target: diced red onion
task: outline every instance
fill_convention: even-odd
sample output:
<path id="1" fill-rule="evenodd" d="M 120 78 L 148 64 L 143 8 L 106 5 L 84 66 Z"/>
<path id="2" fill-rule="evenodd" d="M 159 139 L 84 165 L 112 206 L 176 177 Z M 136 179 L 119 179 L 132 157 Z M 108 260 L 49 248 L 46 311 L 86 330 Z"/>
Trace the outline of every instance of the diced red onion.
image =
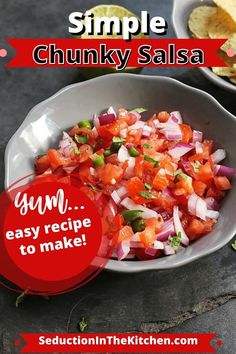
<path id="1" fill-rule="evenodd" d="M 218 219 L 220 214 L 218 211 L 212 210 L 207 210 L 206 216 L 211 219 Z"/>
<path id="2" fill-rule="evenodd" d="M 206 220 L 207 208 L 206 202 L 202 198 L 198 197 L 196 205 L 196 216 L 197 216 L 203 220 Z"/>
<path id="3" fill-rule="evenodd" d="M 117 195 L 118 193 L 119 198 L 121 198 L 121 199 L 125 197 L 126 195 L 127 197 L 128 192 L 126 188 L 126 187 L 123 186 L 121 187 L 120 188 L 116 190 Z"/>
<path id="4" fill-rule="evenodd" d="M 163 250 L 164 249 L 164 245 L 163 242 L 155 240 L 153 244 L 153 248 L 157 250 Z"/>
<path id="5" fill-rule="evenodd" d="M 152 127 L 151 127 L 147 125 L 145 125 L 142 132 L 142 136 L 147 137 L 149 137 L 152 131 Z"/>
<path id="6" fill-rule="evenodd" d="M 236 176 L 236 169 L 226 166 L 220 165 L 216 165 L 215 168 L 215 173 L 216 175 L 225 176 L 229 178 L 234 178 L 232 177 Z"/>
<path id="7" fill-rule="evenodd" d="M 120 243 L 117 248 L 117 257 L 119 261 L 124 260 L 122 259 L 126 258 L 130 251 L 130 247 L 128 242 L 123 241 L 123 242 Z"/>
<path id="8" fill-rule="evenodd" d="M 157 250 L 153 248 L 150 247 L 145 249 L 145 254 L 155 257 L 157 252 Z"/>
<path id="9" fill-rule="evenodd" d="M 167 256 L 176 254 L 175 253 L 175 252 L 171 245 L 167 242 L 165 242 L 164 245 L 164 254 Z"/>
<path id="10" fill-rule="evenodd" d="M 183 143 L 177 143 L 174 147 L 170 148 L 168 152 L 174 159 L 178 159 L 185 155 L 186 154 L 193 149 L 193 146 L 189 144 Z"/>
<path id="11" fill-rule="evenodd" d="M 112 106 L 110 107 L 109 108 L 107 111 L 108 114 L 114 114 L 116 116 L 117 115 L 113 107 Z"/>
<path id="12" fill-rule="evenodd" d="M 197 154 L 202 154 L 203 152 L 203 150 L 201 142 L 198 142 L 198 140 L 195 144 L 196 155 Z"/>
<path id="13" fill-rule="evenodd" d="M 182 124 L 183 122 L 183 120 L 180 112 L 178 111 L 174 111 L 170 113 L 170 117 L 175 123 Z"/>
<path id="14" fill-rule="evenodd" d="M 163 223 L 162 227 L 162 231 L 156 235 L 157 241 L 161 241 L 162 242 L 167 240 L 169 236 L 171 236 L 175 234 L 175 230 L 173 222 L 173 218 Z"/>
<path id="15" fill-rule="evenodd" d="M 200 142 L 202 142 L 203 137 L 203 133 L 200 131 L 193 130 L 193 143 Z"/>
<path id="16" fill-rule="evenodd" d="M 131 242 L 140 242 L 140 234 L 141 233 L 137 232 L 135 234 L 131 236 L 130 241 Z"/>
<path id="17" fill-rule="evenodd" d="M 162 193 L 166 196 L 171 197 L 172 197 L 172 193 L 170 189 L 169 188 L 165 188 Z"/>
<path id="18" fill-rule="evenodd" d="M 77 145 L 76 144 L 70 136 L 65 132 L 63 132 L 63 138 L 60 140 L 59 145 L 59 151 L 63 156 L 68 157 L 70 156 L 71 150 L 74 150 L 72 149 L 77 147 Z"/>
<path id="19" fill-rule="evenodd" d="M 178 206 L 174 206 L 173 214 L 174 224 L 176 234 L 181 233 L 181 243 L 186 246 L 190 245 L 189 244 L 189 240 L 183 228 L 180 218 L 179 214 L 179 210 Z"/>
<path id="20" fill-rule="evenodd" d="M 129 142 L 125 144 L 125 147 L 128 149 L 133 148 L 131 147 L 136 147 L 137 145 L 138 144 L 130 143 Z"/>
<path id="21" fill-rule="evenodd" d="M 95 128 L 98 128 L 100 126 L 100 122 L 98 118 L 98 115 L 96 114 L 94 114 L 93 120 L 93 124 Z"/>
<path id="22" fill-rule="evenodd" d="M 136 123 L 128 127 L 130 128 L 127 129 L 131 130 L 134 130 L 143 129 L 145 125 L 145 122 L 143 121 L 137 121 Z"/>
<path id="23" fill-rule="evenodd" d="M 158 213 L 153 210 L 152 210 L 148 208 L 144 207 L 141 205 L 134 203 L 131 199 L 127 197 L 121 203 L 122 206 L 129 210 L 139 210 L 143 211 L 142 214 L 142 218 L 145 219 L 161 217 Z"/>
<path id="24" fill-rule="evenodd" d="M 198 198 L 198 196 L 194 193 L 189 197 L 188 202 L 188 209 L 190 213 L 191 214 L 195 216 L 196 214 L 196 206 Z"/>
<path id="25" fill-rule="evenodd" d="M 219 208 L 219 204 L 213 197 L 209 197 L 205 199 L 205 201 L 207 205 L 207 209 L 210 210 L 219 210 L 220 206 Z"/>
<path id="26" fill-rule="evenodd" d="M 132 177 L 134 172 L 135 162 L 136 164 L 136 159 L 133 157 L 129 157 L 128 161 L 128 165 L 125 171 L 124 176 L 127 179 Z"/>
<path id="27" fill-rule="evenodd" d="M 160 131 L 165 137 L 167 140 L 172 141 L 181 140 L 182 138 L 182 133 L 180 129 L 179 125 L 175 124 L 176 125 L 172 124 L 174 125 L 169 125 L 169 126 L 165 128 Z"/>
<path id="28" fill-rule="evenodd" d="M 215 164 L 216 164 L 225 159 L 226 157 L 226 153 L 224 149 L 219 149 L 215 151 L 211 156 L 212 159 Z"/>
<path id="29" fill-rule="evenodd" d="M 121 202 L 121 199 L 117 192 L 118 191 L 114 191 L 111 193 L 111 197 L 117 205 L 118 204 Z"/>
<path id="30" fill-rule="evenodd" d="M 118 211 L 117 207 L 114 201 L 112 200 L 114 199 L 110 199 L 108 203 L 106 205 L 103 211 L 103 216 L 104 218 L 108 216 L 111 217 L 109 216 L 113 217 L 117 215 Z"/>
<path id="31" fill-rule="evenodd" d="M 92 129 L 92 131 L 94 135 L 95 138 L 97 138 L 99 134 L 98 133 L 97 128 L 94 126 Z"/>
<path id="32" fill-rule="evenodd" d="M 160 120 L 156 119 L 152 121 L 153 124 L 156 129 L 160 128 L 159 127 L 160 122 L 158 121 Z"/>
<path id="33" fill-rule="evenodd" d="M 118 157 L 117 157 L 119 162 L 123 163 L 124 162 L 127 160 L 129 160 L 130 156 L 127 148 L 123 145 L 122 145 L 119 150 L 118 153 Z"/>
<path id="34" fill-rule="evenodd" d="M 131 114 L 135 116 L 138 122 L 141 118 L 141 114 L 136 111 L 132 111 L 128 113 Z"/>
<path id="35" fill-rule="evenodd" d="M 100 125 L 103 126 L 101 125 L 105 125 L 113 123 L 115 120 L 116 122 L 116 115 L 112 113 L 113 114 L 111 114 L 106 113 L 98 117 Z"/>

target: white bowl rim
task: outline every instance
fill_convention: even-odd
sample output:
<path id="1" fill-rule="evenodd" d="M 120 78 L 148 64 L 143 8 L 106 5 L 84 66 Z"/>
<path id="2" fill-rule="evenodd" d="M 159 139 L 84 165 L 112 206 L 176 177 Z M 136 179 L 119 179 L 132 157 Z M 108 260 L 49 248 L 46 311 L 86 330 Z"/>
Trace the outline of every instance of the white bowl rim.
<path id="1" fill-rule="evenodd" d="M 164 76 L 156 76 L 122 73 L 117 73 L 113 74 L 109 74 L 85 81 L 69 85 L 66 86 L 48 98 L 39 103 L 30 110 L 25 119 L 13 135 L 7 144 L 4 157 L 5 165 L 5 188 L 9 187 L 9 167 L 10 163 L 9 156 L 9 151 L 12 143 L 16 135 L 20 134 L 27 125 L 29 121 L 32 122 L 32 114 L 49 102 L 53 100 L 58 96 L 75 87 L 82 87 L 93 82 L 103 80 L 108 80 L 111 78 L 126 77 L 140 80 L 144 79 L 153 81 L 160 80 L 172 82 L 188 90 L 206 97 L 210 101 L 215 105 L 231 119 L 236 121 L 236 117 L 222 106 L 212 95 L 204 91 L 183 83 L 176 79 Z M 155 263 L 155 260 L 139 261 L 125 261 L 109 260 L 105 268 L 112 271 L 128 273 L 132 273 L 150 270 L 158 270 L 171 269 L 179 267 L 194 261 L 195 260 L 208 255 L 224 247 L 234 236 L 236 232 L 231 232 L 215 246 L 209 249 L 206 249 L 199 254 L 193 255 L 189 255 L 185 260 L 184 258 L 178 261 L 175 261 L 170 264 L 166 263 L 164 265 Z M 128 266 L 132 262 L 132 269 Z"/>
<path id="2" fill-rule="evenodd" d="M 227 90 L 235 93 L 236 91 L 236 86 L 232 83 L 227 81 L 223 78 L 214 74 L 210 68 L 206 67 L 198 67 L 199 71 L 200 69 L 206 78 L 207 78 L 216 85 L 220 87 L 224 88 Z M 178 38 L 182 38 L 180 34 L 178 26 L 176 22 L 176 13 L 177 9 L 180 5 L 180 1 L 178 0 L 173 0 L 172 17 L 172 25 L 175 33 Z"/>

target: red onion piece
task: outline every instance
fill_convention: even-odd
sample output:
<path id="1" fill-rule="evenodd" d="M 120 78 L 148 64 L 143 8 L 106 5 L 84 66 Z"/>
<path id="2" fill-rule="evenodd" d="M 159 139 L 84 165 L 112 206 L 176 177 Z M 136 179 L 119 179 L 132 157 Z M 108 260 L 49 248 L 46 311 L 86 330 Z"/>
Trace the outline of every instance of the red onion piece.
<path id="1" fill-rule="evenodd" d="M 107 111 L 108 114 L 114 114 L 116 116 L 117 115 L 113 107 L 112 106 L 110 107 L 109 108 Z"/>
<path id="2" fill-rule="evenodd" d="M 171 118 L 173 122 L 180 124 L 184 123 L 183 122 L 183 120 L 180 112 L 178 111 L 174 111 L 170 113 L 170 118 Z"/>
<path id="3" fill-rule="evenodd" d="M 98 128 L 100 126 L 100 122 L 98 118 L 98 115 L 96 114 L 94 114 L 93 120 L 93 124 L 95 128 Z"/>
<path id="4" fill-rule="evenodd" d="M 157 250 L 153 248 L 150 247 L 145 249 L 145 254 L 147 254 L 151 256 L 155 257 L 155 256 L 157 252 Z"/>
<path id="5" fill-rule="evenodd" d="M 202 219 L 202 220 L 206 220 L 207 209 L 207 205 L 206 201 L 194 193 L 189 197 L 188 202 L 188 209 L 191 214 L 196 216 Z"/>
<path id="6" fill-rule="evenodd" d="M 182 133 L 179 126 L 176 124 L 172 124 L 174 125 L 169 125 L 169 126 L 165 128 L 160 130 L 160 132 L 164 135 L 167 140 L 172 141 L 181 140 L 182 138 Z"/>
<path id="7" fill-rule="evenodd" d="M 97 138 L 99 134 L 98 133 L 97 128 L 94 126 L 92 129 L 93 135 L 94 133 L 94 138 Z"/>
<path id="8" fill-rule="evenodd" d="M 127 160 L 129 160 L 130 156 L 127 148 L 123 145 L 122 145 L 119 150 L 118 153 L 118 157 L 117 157 L 119 162 L 123 163 L 124 162 Z"/>
<path id="9" fill-rule="evenodd" d="M 173 222 L 173 218 L 171 218 L 171 219 L 165 222 L 164 223 L 162 226 L 162 231 L 156 235 L 157 239 L 157 241 L 161 241 L 162 242 L 167 240 L 169 236 L 173 236 L 175 234 L 175 230 Z"/>
<path id="10" fill-rule="evenodd" d="M 98 117 L 100 125 L 103 126 L 101 125 L 105 125 L 113 123 L 115 120 L 116 122 L 116 118 L 115 114 L 111 113 L 113 114 L 110 114 L 106 113 Z"/>
<path id="11" fill-rule="evenodd" d="M 174 224 L 176 234 L 181 233 L 181 243 L 186 246 L 190 245 L 189 244 L 189 240 L 183 228 L 180 218 L 179 214 L 179 210 L 178 206 L 174 206 L 173 214 Z"/>
<path id="12" fill-rule="evenodd" d="M 174 255 L 175 253 L 175 252 L 171 245 L 167 242 L 165 242 L 164 245 L 164 254 L 167 256 Z"/>
<path id="13" fill-rule="evenodd" d="M 149 137 L 152 131 L 152 127 L 151 127 L 147 125 L 145 125 L 142 132 L 142 136 L 147 137 Z"/>
<path id="14" fill-rule="evenodd" d="M 128 191 L 127 191 L 126 187 L 123 186 L 118 189 L 116 191 L 119 197 L 120 198 L 122 199 L 128 195 Z"/>
<path id="15" fill-rule="evenodd" d="M 122 259 L 126 258 L 130 251 L 130 247 L 128 242 L 123 241 L 123 242 L 120 243 L 117 248 L 117 257 L 119 261 L 124 260 Z"/>
<path id="16" fill-rule="evenodd" d="M 197 141 L 195 144 L 196 155 L 197 154 L 202 154 L 203 152 L 202 144 L 201 143 Z"/>
<path id="17" fill-rule="evenodd" d="M 144 207 L 141 205 L 134 203 L 131 199 L 127 197 L 121 203 L 122 206 L 129 210 L 139 210 L 143 211 L 142 214 L 142 218 L 145 219 L 161 217 L 158 213 L 153 210 L 152 210 L 148 208 Z"/>
<path id="18" fill-rule="evenodd" d="M 157 241 L 154 241 L 153 246 L 154 249 L 159 250 L 163 250 L 164 249 L 164 245 L 163 242 L 159 241 L 155 240 Z"/>
<path id="19" fill-rule="evenodd" d="M 71 150 L 74 150 L 72 149 L 77 147 L 77 145 L 76 144 L 70 136 L 65 132 L 63 132 L 63 138 L 60 140 L 59 145 L 59 151 L 63 156 L 68 157 L 70 156 Z"/>
<path id="20" fill-rule="evenodd" d="M 193 130 L 193 143 L 200 142 L 202 142 L 203 138 L 203 133 L 200 131 Z"/>
<path id="21" fill-rule="evenodd" d="M 131 130 L 134 130 L 143 129 L 145 125 L 145 122 L 143 121 L 137 121 L 136 123 L 128 127 L 130 128 L 127 129 Z"/>
<path id="22" fill-rule="evenodd" d="M 63 169 L 67 174 L 71 174 L 77 167 L 78 166 L 64 166 Z"/>
<path id="23" fill-rule="evenodd" d="M 128 161 L 128 165 L 126 169 L 124 174 L 124 178 L 128 179 L 132 177 L 134 172 L 134 170 L 136 159 L 133 157 L 129 157 Z"/>
<path id="24" fill-rule="evenodd" d="M 226 157 L 226 153 L 224 149 L 219 149 L 215 151 L 211 156 L 212 159 L 215 164 L 216 164 L 225 159 Z"/>
<path id="25" fill-rule="evenodd" d="M 236 169 L 229 167 L 221 165 L 216 165 L 215 168 L 215 174 L 221 176 L 225 176 L 229 178 L 234 178 L 232 177 L 236 176 Z"/>
<path id="26" fill-rule="evenodd" d="M 114 199 L 110 199 L 108 203 L 106 205 L 103 212 L 103 216 L 105 219 L 108 215 L 108 217 L 113 217 L 117 215 L 118 211 L 118 209 L 114 201 L 112 200 Z"/>
<path id="27" fill-rule="evenodd" d="M 212 210 L 207 210 L 206 216 L 211 219 L 218 219 L 220 214 L 218 211 Z"/>
<path id="28" fill-rule="evenodd" d="M 111 197 L 115 203 L 115 204 L 119 204 L 121 201 L 121 199 L 117 192 L 118 191 L 114 191 L 111 193 Z"/>
<path id="29" fill-rule="evenodd" d="M 193 146 L 189 144 L 183 143 L 177 143 L 174 147 L 170 148 L 168 152 L 174 159 L 178 159 L 185 155 L 186 154 L 193 149 Z"/>
<path id="30" fill-rule="evenodd" d="M 128 113 L 136 117 L 136 118 L 138 122 L 141 118 L 141 114 L 135 111 L 132 111 Z"/>
<path id="31" fill-rule="evenodd" d="M 212 197 L 209 197 L 205 199 L 205 201 L 207 205 L 207 209 L 210 210 L 214 210 L 218 211 L 220 207 L 218 202 Z"/>
<path id="32" fill-rule="evenodd" d="M 128 130 L 126 129 L 124 129 L 120 131 L 120 137 L 122 138 L 126 138 L 127 136 L 127 134 Z"/>

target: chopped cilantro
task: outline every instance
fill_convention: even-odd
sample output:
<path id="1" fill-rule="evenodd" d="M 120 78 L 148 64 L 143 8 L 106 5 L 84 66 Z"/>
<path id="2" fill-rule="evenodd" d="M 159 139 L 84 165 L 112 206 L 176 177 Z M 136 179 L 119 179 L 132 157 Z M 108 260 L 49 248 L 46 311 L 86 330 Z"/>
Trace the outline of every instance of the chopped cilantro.
<path id="1" fill-rule="evenodd" d="M 168 240 L 170 243 L 172 247 L 176 252 L 180 246 L 181 240 L 181 233 L 180 231 L 177 235 L 173 236 L 169 236 Z"/>
<path id="2" fill-rule="evenodd" d="M 80 321 L 77 326 L 79 330 L 79 331 L 83 333 L 86 329 L 88 326 L 88 321 L 84 318 L 86 317 L 82 317 Z"/>
<path id="3" fill-rule="evenodd" d="M 232 245 L 231 245 L 234 250 L 236 251 L 236 239 Z"/>
<path id="4" fill-rule="evenodd" d="M 174 183 L 178 183 L 179 182 L 179 178 L 178 177 L 180 176 L 186 180 L 186 178 L 187 180 L 189 176 L 184 173 L 183 172 L 183 171 L 179 169 L 180 170 L 176 170 L 174 174 L 175 178 Z"/>

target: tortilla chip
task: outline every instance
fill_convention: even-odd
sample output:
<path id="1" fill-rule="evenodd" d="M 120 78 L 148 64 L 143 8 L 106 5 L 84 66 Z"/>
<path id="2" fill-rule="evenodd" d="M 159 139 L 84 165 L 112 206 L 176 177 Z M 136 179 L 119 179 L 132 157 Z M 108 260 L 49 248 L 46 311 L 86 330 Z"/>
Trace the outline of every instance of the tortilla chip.
<path id="1" fill-rule="evenodd" d="M 236 78 L 236 73 L 232 67 L 213 67 L 212 69 L 215 74 L 219 76 L 234 77 Z"/>
<path id="2" fill-rule="evenodd" d="M 232 77 L 230 78 L 229 78 L 232 83 L 236 85 L 236 77 Z"/>
<path id="3" fill-rule="evenodd" d="M 236 24 L 227 13 L 222 10 L 222 9 L 218 8 L 216 14 L 211 17 L 209 21 L 208 32 L 210 38 L 230 38 L 236 34 Z"/>
<path id="4" fill-rule="evenodd" d="M 228 41 L 224 43 L 224 45 L 220 48 L 225 52 L 226 52 L 230 49 L 234 51 L 236 54 L 236 33 L 234 33 L 228 40 Z"/>
<path id="5" fill-rule="evenodd" d="M 214 0 L 215 4 L 224 10 L 232 19 L 235 23 L 236 25 L 236 0 Z"/>
<path id="6" fill-rule="evenodd" d="M 196 8 L 195 8 L 190 15 L 188 23 L 190 31 L 192 32 L 194 37 L 199 38 L 209 38 L 208 32 L 208 28 L 209 22 L 212 16 L 216 14 L 217 10 L 217 8 L 208 6 L 201 6 Z"/>
<path id="7" fill-rule="evenodd" d="M 236 64 L 236 56 L 232 57 L 229 57 L 226 53 L 221 50 L 220 49 L 217 53 L 220 57 L 228 66 L 233 67 L 234 64 Z"/>

